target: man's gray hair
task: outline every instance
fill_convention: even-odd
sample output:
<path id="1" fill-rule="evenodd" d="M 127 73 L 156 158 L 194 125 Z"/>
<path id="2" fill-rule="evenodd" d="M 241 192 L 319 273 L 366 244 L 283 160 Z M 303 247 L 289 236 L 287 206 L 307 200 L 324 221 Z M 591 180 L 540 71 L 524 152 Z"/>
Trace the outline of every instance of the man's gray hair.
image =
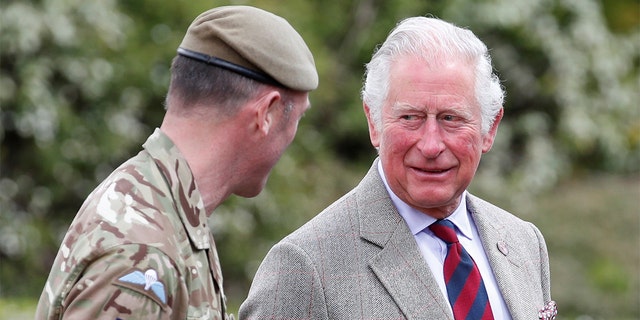
<path id="1" fill-rule="evenodd" d="M 493 72 L 490 56 L 486 45 L 469 30 L 461 28 L 439 19 L 424 17 L 413 17 L 401 21 L 391 32 L 385 41 L 375 52 L 371 60 L 366 66 L 365 79 L 361 94 L 364 103 L 369 106 L 372 118 L 377 128 L 381 128 L 381 110 L 389 92 L 390 80 L 390 71 L 392 63 L 401 57 L 413 56 L 423 59 L 426 63 L 432 65 L 446 63 L 452 59 L 456 59 L 475 63 L 475 97 L 481 109 L 482 117 L 482 134 L 487 133 L 492 125 L 503 104 L 505 94 L 498 78 Z"/>

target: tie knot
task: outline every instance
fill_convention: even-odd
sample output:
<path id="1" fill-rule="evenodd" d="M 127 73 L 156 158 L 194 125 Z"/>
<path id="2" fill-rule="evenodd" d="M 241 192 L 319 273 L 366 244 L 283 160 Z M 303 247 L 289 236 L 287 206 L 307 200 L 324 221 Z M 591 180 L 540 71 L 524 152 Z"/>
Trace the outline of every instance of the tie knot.
<path id="1" fill-rule="evenodd" d="M 455 226 L 451 221 L 447 220 L 438 220 L 428 227 L 436 236 L 448 244 L 459 242 L 458 238 L 455 231 Z"/>

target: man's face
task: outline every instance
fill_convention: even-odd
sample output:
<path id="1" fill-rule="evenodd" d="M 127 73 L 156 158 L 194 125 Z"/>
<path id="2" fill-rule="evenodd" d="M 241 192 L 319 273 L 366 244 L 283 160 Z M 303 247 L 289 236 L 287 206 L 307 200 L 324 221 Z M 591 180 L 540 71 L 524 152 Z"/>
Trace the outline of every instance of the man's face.
<path id="1" fill-rule="evenodd" d="M 389 94 L 382 108 L 381 117 L 381 125 L 378 129 L 366 107 L 372 144 L 379 149 L 379 154 L 387 181 L 394 193 L 411 206 L 435 218 L 445 218 L 459 205 L 461 195 L 473 179 L 482 154 L 491 148 L 500 117 L 498 117 L 488 134 L 481 135 L 481 113 L 474 94 L 474 66 L 465 61 L 451 61 L 444 65 L 427 66 L 422 60 L 411 57 L 402 57 L 391 66 Z"/>

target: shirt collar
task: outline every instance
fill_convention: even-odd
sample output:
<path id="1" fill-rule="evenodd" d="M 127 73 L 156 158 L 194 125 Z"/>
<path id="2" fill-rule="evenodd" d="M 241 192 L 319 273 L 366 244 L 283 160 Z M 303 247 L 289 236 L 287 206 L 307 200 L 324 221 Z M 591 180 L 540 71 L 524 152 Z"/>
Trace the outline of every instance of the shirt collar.
<path id="1" fill-rule="evenodd" d="M 378 161 L 378 171 L 386 189 L 394 205 L 407 224 L 412 233 L 416 235 L 426 229 L 437 220 L 429 215 L 423 213 L 412 207 L 399 198 L 391 189 L 386 179 L 381 161 Z M 447 219 L 456 225 L 461 235 L 471 240 L 473 239 L 473 235 L 471 227 L 470 220 L 466 205 L 467 191 L 465 190 L 459 205 Z"/>
<path id="2" fill-rule="evenodd" d="M 143 145 L 145 149 L 150 155 L 162 173 L 171 191 L 171 196 L 174 202 L 175 208 L 194 246 L 200 249 L 208 249 L 210 246 L 210 232 L 207 223 L 207 215 L 201 195 L 196 185 L 195 179 L 187 162 L 173 142 L 160 129 L 156 128 L 154 132 Z"/>

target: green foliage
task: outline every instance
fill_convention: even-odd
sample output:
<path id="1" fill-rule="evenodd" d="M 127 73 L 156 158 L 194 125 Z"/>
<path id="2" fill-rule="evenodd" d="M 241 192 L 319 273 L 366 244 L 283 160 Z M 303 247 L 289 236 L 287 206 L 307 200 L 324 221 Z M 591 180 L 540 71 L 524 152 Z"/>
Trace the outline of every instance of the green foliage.
<path id="1" fill-rule="evenodd" d="M 558 199 L 540 205 L 536 201 L 559 183 L 600 172 L 615 175 L 640 172 L 640 116 L 639 99 L 640 5 L 637 1 L 555 0 L 436 1 L 382 0 L 338 1 L 315 0 L 299 1 L 231 1 L 235 4 L 256 5 L 284 16 L 300 31 L 314 53 L 320 77 L 320 87 L 310 95 L 313 107 L 302 121 L 296 139 L 274 171 L 264 192 L 254 199 L 231 198 L 213 215 L 211 224 L 220 253 L 231 305 L 236 307 L 245 296 L 255 269 L 272 244 L 313 216 L 356 184 L 376 155 L 371 146 L 359 96 L 364 67 L 376 45 L 382 41 L 398 20 L 409 16 L 431 14 L 472 29 L 491 49 L 495 64 L 508 92 L 504 118 L 493 150 L 486 155 L 472 189 L 490 199 L 500 199 L 505 207 L 537 223 L 547 238 L 551 254 L 555 296 L 571 316 L 586 314 L 596 317 L 637 316 L 640 311 L 632 307 L 639 287 L 637 247 L 628 248 L 635 256 L 609 250 L 607 239 L 632 235 L 638 244 L 638 202 L 618 199 L 616 194 L 597 192 L 609 181 L 589 180 L 597 188 L 566 203 Z M 141 142 L 161 123 L 170 62 L 190 21 L 207 7 L 198 2 L 44 0 L 20 1 L 0 1 L 0 232 L 0 296 L 38 296 L 65 230 L 87 194 L 117 165 L 139 151 Z M 602 231 L 563 232 L 578 220 L 573 207 L 590 213 L 584 227 L 603 222 Z M 636 199 L 639 193 L 637 176 L 623 191 L 626 199 Z M 607 214 L 601 204 L 620 204 Z M 211 7 L 230 2 L 212 1 Z M 541 208 L 541 215 L 532 213 L 533 208 Z M 594 198 L 594 202 L 581 201 L 583 197 Z M 613 214 L 620 219 L 602 219 Z"/>
<path id="2" fill-rule="evenodd" d="M 2 320 L 6 319 L 7 320 L 29 320 L 34 318 L 35 306 L 33 300 L 23 299 L 4 299 L 0 298 L 0 319 Z"/>
<path id="3" fill-rule="evenodd" d="M 90 3 L 82 1 L 48 1 L 44 3 L 6 2 L 0 3 L 0 81 L 2 88 L 0 96 L 0 137 L 2 141 L 0 171 L 0 258 L 3 262 L 0 295 L 32 292 L 42 284 L 42 277 L 59 242 L 58 235 L 69 223 L 71 208 L 77 208 L 82 198 L 110 168 L 110 162 L 128 155 L 128 148 L 143 138 L 143 131 L 139 123 L 140 105 L 133 103 L 121 103 L 119 95 L 113 95 L 118 80 L 116 67 L 107 60 L 108 55 L 120 51 L 125 43 L 124 30 L 131 21 L 117 10 L 113 1 Z M 24 276 L 38 280 L 24 284 Z"/>
<path id="4" fill-rule="evenodd" d="M 638 139 L 640 112 L 638 105 L 640 36 L 640 6 L 636 3 L 627 2 L 627 10 L 636 12 L 635 20 L 616 33 L 609 30 L 599 1 L 551 0 L 510 0 L 506 1 L 488 1 L 470 6 L 467 1 L 456 1 L 446 8 L 442 17 L 471 27 L 491 47 L 495 65 L 505 83 L 508 98 L 505 107 L 505 119 L 502 123 L 495 147 L 485 160 L 482 176 L 501 176 L 505 179 L 479 179 L 483 188 L 527 192 L 542 190 L 572 175 L 590 171 L 615 172 L 637 172 L 640 168 L 640 144 Z M 618 6 L 618 2 L 608 0 L 607 5 Z"/>

